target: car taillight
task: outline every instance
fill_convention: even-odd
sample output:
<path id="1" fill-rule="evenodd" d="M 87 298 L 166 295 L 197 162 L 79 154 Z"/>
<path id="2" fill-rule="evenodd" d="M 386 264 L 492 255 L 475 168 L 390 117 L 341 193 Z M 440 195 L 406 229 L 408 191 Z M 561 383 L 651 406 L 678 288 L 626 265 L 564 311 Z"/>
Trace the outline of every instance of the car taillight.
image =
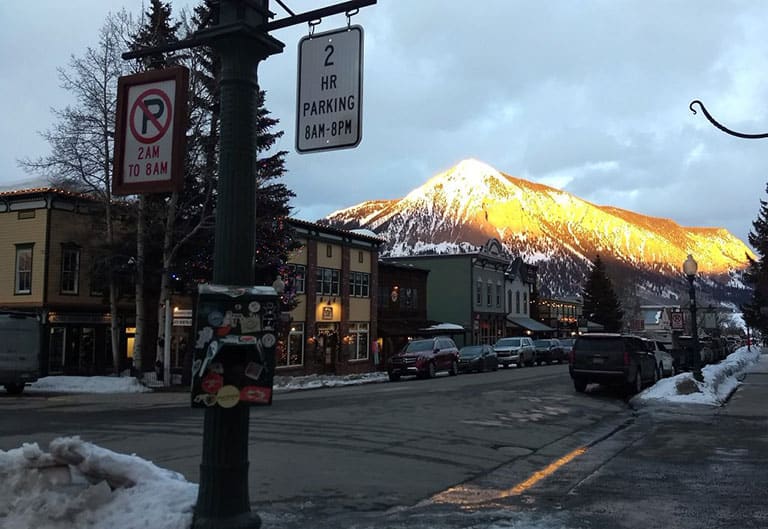
<path id="1" fill-rule="evenodd" d="M 630 365 L 630 356 L 628 351 L 624 351 L 624 357 L 623 355 L 624 365 L 626 366 Z"/>

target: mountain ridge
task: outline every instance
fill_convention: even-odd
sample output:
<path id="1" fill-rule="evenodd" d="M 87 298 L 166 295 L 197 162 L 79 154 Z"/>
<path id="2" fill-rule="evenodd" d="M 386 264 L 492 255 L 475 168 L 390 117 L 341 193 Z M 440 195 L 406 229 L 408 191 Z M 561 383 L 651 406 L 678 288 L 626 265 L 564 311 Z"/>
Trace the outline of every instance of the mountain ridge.
<path id="1" fill-rule="evenodd" d="M 430 252 L 448 253 L 471 250 L 496 237 L 510 254 L 538 265 L 543 276 L 562 274 L 563 268 L 570 270 L 562 280 L 555 281 L 551 293 L 572 294 L 576 286 L 561 283 L 581 282 L 592 258 L 598 253 L 619 265 L 642 275 L 647 273 L 678 281 L 680 277 L 680 264 L 692 253 L 699 264 L 699 270 L 717 283 L 730 284 L 732 288 L 741 288 L 739 275 L 747 265 L 746 256 L 755 257 L 750 249 L 726 229 L 718 227 L 685 227 L 668 218 L 650 216 L 613 206 L 594 204 L 565 191 L 505 174 L 478 160 L 467 159 L 431 177 L 400 199 L 370 200 L 332 213 L 320 221 L 345 229 L 366 228 L 388 241 L 381 254 L 391 256 Z"/>

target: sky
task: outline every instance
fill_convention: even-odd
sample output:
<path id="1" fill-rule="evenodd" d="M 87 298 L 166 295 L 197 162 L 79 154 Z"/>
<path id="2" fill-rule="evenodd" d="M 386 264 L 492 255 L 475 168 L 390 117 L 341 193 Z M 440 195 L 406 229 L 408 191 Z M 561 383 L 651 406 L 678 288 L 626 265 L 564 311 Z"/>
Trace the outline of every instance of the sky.
<path id="1" fill-rule="evenodd" d="M 10 527 L 36 527 L 48 529 L 96 529 L 107 527 L 114 529 L 188 529 L 191 525 L 198 487 L 179 473 L 158 467 L 151 462 L 134 455 L 119 454 L 76 437 L 55 438 L 48 447 L 41 447 L 32 439 L 17 448 L 0 452 L 0 518 Z M 690 372 L 661 380 L 632 399 L 631 404 L 634 408 L 669 403 L 712 406 L 720 406 L 739 385 L 738 377 L 761 359 L 759 349 L 742 347 L 721 363 L 706 366 L 702 369 L 703 381 L 696 381 Z M 137 391 L 137 384 L 133 378 L 91 377 L 89 385 L 84 385 L 81 377 L 45 377 L 27 389 L 34 391 L 96 392 L 131 393 Z M 307 389 L 302 379 L 283 381 L 283 389 Z M 324 377 L 333 385 L 346 385 L 360 382 L 340 377 Z M 501 520 L 486 529 L 499 529 L 520 526 L 517 522 Z M 681 394 L 676 389 L 683 380 L 696 386 L 694 391 Z M 537 524 L 537 529 L 553 529 L 562 525 L 544 526 Z M 517 520 L 522 513 L 507 513 L 507 517 Z M 83 460 L 75 464 L 72 455 Z M 713 474 L 710 478 L 715 481 L 720 478 Z M 115 487 L 112 491 L 105 480 Z M 374 376 L 369 382 L 379 382 Z"/>
<path id="2" fill-rule="evenodd" d="M 277 147 L 287 151 L 285 184 L 296 193 L 293 215 L 311 221 L 369 199 L 399 199 L 432 176 L 467 158 L 476 158 L 505 173 L 562 189 L 591 202 L 671 219 L 685 226 L 722 226 L 746 242 L 768 183 L 768 141 L 733 138 L 714 128 L 701 113 L 693 115 L 687 106 L 694 99 L 702 100 L 713 115 L 730 128 L 749 133 L 768 132 L 768 3 L 751 0 L 611 0 L 531 2 L 519 0 L 460 1 L 456 0 L 382 0 L 351 18 L 364 29 L 362 142 L 357 148 L 300 155 L 294 150 L 298 42 L 309 31 L 306 24 L 275 31 L 272 35 L 285 43 L 284 52 L 260 63 L 259 83 L 267 92 L 266 104 L 285 132 Z M 138 15 L 142 6 L 141 0 L 43 0 L 35 2 L 0 2 L 0 17 L 5 23 L 0 38 L 0 105 L 6 125 L 0 131 L 0 187 L 29 178 L 15 161 L 45 155 L 49 148 L 37 133 L 52 126 L 51 108 L 63 108 L 70 100 L 59 84 L 56 70 L 94 44 L 106 13 L 124 8 Z M 330 4 L 310 0 L 284 0 L 290 10 L 299 13 Z M 343 14 L 325 18 L 315 31 L 338 29 L 348 22 Z M 174 12 L 197 3 L 193 0 L 173 0 Z M 274 0 L 269 6 L 280 19 L 287 14 Z"/>

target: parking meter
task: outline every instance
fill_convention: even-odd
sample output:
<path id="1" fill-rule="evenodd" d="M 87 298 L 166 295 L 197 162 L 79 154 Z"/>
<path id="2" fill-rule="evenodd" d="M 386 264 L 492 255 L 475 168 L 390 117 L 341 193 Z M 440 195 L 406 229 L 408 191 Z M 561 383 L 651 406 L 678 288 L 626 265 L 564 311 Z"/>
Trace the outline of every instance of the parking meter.
<path id="1" fill-rule="evenodd" d="M 279 320 L 279 299 L 274 287 L 251 286 L 245 287 L 206 284 L 200 285 L 196 316 L 196 338 L 192 368 L 191 407 L 220 406 L 226 408 L 234 407 L 239 403 L 246 405 L 271 405 L 275 362 L 275 353 Z"/>

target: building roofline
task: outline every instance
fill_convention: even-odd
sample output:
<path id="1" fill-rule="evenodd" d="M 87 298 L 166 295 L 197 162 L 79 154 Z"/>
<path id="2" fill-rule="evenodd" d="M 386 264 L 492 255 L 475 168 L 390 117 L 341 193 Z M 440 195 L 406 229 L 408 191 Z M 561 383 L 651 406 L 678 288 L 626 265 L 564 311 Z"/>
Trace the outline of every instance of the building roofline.
<path id="1" fill-rule="evenodd" d="M 69 198 L 74 198 L 87 200 L 95 202 L 100 202 L 97 198 L 83 193 L 74 192 L 63 189 L 51 187 L 39 187 L 37 188 L 18 189 L 14 190 L 0 191 L 0 197 L 5 198 L 46 195 L 47 194 L 52 194 Z"/>
<path id="2" fill-rule="evenodd" d="M 387 242 L 386 240 L 380 237 L 375 237 L 351 231 L 333 227 L 313 222 L 303 220 L 292 217 L 287 217 L 288 222 L 298 226 L 340 236 L 377 243 L 375 244 L 383 244 Z"/>

